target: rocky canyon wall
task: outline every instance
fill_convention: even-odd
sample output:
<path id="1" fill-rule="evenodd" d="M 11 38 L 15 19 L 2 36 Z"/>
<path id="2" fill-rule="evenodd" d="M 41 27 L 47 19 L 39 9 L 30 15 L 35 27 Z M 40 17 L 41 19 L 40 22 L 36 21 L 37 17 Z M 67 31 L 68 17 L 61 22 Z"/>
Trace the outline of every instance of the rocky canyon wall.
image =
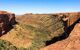
<path id="1" fill-rule="evenodd" d="M 8 32 L 9 27 L 14 24 L 15 24 L 16 20 L 15 22 L 15 14 L 6 12 L 7 11 L 0 11 L 0 34 L 4 34 L 7 30 Z"/>

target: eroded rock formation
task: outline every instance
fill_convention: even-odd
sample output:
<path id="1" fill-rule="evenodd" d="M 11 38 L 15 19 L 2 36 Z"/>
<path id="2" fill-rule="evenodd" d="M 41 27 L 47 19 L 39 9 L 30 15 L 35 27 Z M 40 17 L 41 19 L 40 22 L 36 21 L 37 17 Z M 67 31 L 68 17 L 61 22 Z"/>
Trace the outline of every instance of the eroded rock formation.
<path id="1" fill-rule="evenodd" d="M 53 44 L 41 49 L 42 50 L 80 50 L 80 23 L 79 23 L 77 24 L 76 24 L 74 28 L 68 38 L 64 40 L 57 42 Z"/>
<path id="2" fill-rule="evenodd" d="M 15 14 L 6 12 L 7 11 L 0 11 L 0 34 L 4 34 L 5 33 L 9 30 L 10 26 L 16 23 L 15 18 Z"/>

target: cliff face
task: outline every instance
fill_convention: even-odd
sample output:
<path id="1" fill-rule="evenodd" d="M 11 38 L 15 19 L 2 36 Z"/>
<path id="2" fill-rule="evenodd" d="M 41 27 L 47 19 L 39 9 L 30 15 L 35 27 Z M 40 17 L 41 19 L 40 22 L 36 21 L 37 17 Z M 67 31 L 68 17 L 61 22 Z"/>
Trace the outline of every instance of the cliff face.
<path id="1" fill-rule="evenodd" d="M 8 32 L 9 27 L 14 24 L 15 24 L 16 20 L 15 22 L 15 14 L 9 13 L 5 11 L 0 11 L 0 34 L 4 34 L 7 30 Z"/>
<path id="2" fill-rule="evenodd" d="M 66 23 L 67 27 L 69 27 L 70 26 L 80 18 L 80 12 L 73 12 L 71 13 L 62 13 L 57 15 L 60 15 L 58 16 L 63 15 L 61 16 Z"/>
<path id="3" fill-rule="evenodd" d="M 77 24 L 76 24 L 74 28 L 71 32 L 68 38 L 64 40 L 60 41 L 57 42 L 46 47 L 40 50 L 80 50 L 80 23 L 79 23 Z"/>

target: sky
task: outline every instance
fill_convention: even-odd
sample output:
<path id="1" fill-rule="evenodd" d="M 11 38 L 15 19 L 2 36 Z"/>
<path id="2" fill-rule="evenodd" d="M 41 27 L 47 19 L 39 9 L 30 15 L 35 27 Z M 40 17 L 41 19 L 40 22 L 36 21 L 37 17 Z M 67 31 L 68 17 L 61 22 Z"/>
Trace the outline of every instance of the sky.
<path id="1" fill-rule="evenodd" d="M 19 14 L 32 13 L 53 13 L 66 12 L 79 12 L 80 10 L 80 0 L 0 0 L 0 10 L 3 10 L 15 13 L 15 14 Z"/>

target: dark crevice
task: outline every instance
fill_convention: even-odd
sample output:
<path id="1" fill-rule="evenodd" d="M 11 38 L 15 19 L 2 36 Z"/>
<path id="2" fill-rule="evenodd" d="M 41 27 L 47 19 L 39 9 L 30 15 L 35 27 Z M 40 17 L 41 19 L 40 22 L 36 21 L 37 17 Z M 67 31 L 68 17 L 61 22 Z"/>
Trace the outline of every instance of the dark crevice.
<path id="1" fill-rule="evenodd" d="M 52 38 L 50 41 L 46 41 L 46 46 L 47 46 L 56 42 L 59 41 L 63 40 L 69 37 L 69 35 L 73 29 L 77 22 L 78 23 L 80 20 L 79 18 L 77 21 L 72 24 L 72 25 L 67 28 L 66 29 L 64 33 L 60 36 Z M 66 27 L 66 26 L 65 25 L 65 27 Z"/>
<path id="2" fill-rule="evenodd" d="M 17 24 L 16 20 L 15 22 L 12 26 L 10 23 L 7 27 L 6 29 L 5 27 L 5 33 L 1 34 L 0 35 L 1 36 L 5 34 L 8 34 L 6 33 L 13 29 L 13 25 L 16 25 Z"/>
<path id="3" fill-rule="evenodd" d="M 0 36 L 4 35 L 5 34 L 11 30 L 12 28 L 13 30 L 13 25 L 15 25 L 17 23 L 15 19 L 15 14 L 0 14 Z"/>

